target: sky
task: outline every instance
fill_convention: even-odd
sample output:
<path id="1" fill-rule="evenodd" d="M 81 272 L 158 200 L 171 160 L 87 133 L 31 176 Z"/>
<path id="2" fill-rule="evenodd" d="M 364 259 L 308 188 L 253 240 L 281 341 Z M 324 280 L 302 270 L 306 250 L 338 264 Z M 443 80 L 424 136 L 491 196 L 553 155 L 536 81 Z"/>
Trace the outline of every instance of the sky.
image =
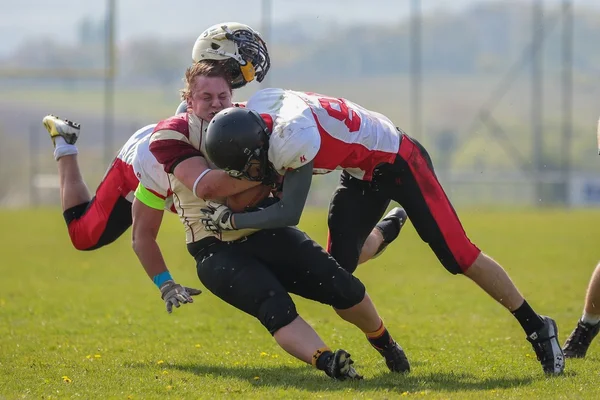
<path id="1" fill-rule="evenodd" d="M 262 0 L 115 0 L 117 5 L 117 35 L 119 43 L 150 36 L 166 39 L 197 37 L 205 28 L 217 22 L 234 21 L 246 23 L 261 31 L 261 10 Z M 104 16 L 108 0 L 2 0 L 2 22 L 0 26 L 0 55 L 7 54 L 28 38 L 44 38 L 66 43 L 75 43 L 77 36 L 77 27 L 82 18 L 87 17 L 98 20 Z M 299 19 L 320 28 L 333 21 L 339 24 L 374 23 L 388 24 L 409 16 L 411 0 L 271 0 L 273 19 L 277 21 L 291 21 Z M 440 10 L 459 10 L 474 4 L 491 0 L 421 0 L 421 6 L 424 13 Z M 600 0 L 574 0 L 575 4 L 600 4 Z M 560 0 L 543 0 L 545 4 L 555 3 Z"/>

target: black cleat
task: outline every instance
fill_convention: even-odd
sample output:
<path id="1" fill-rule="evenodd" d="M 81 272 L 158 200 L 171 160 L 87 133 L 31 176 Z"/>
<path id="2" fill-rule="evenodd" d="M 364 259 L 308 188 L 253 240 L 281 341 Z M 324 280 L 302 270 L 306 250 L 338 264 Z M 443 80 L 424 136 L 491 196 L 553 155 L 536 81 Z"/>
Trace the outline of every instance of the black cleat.
<path id="1" fill-rule="evenodd" d="M 351 359 L 351 355 L 344 350 L 340 349 L 334 352 L 327 362 L 327 365 L 325 369 L 326 374 L 333 379 L 342 381 L 347 379 L 354 380 L 359 380 L 364 378 L 357 373 L 352 364 L 355 362 Z"/>
<path id="2" fill-rule="evenodd" d="M 384 218 L 374 227 L 381 232 L 384 240 L 376 252 L 371 259 L 373 259 L 381 255 L 390 243 L 392 243 L 398 236 L 408 217 L 406 211 L 400 207 L 396 207 L 386 214 Z M 385 224 L 387 225 L 380 226 L 381 222 L 391 220 L 397 222 L 392 225 Z"/>
<path id="3" fill-rule="evenodd" d="M 558 329 L 554 320 L 546 316 L 541 316 L 541 317 L 545 325 L 538 331 L 533 333 L 526 338 L 532 345 L 537 357 L 541 364 L 545 373 L 552 375 L 559 375 L 564 371 L 565 365 L 565 361 L 563 351 L 558 342 Z"/>
<path id="4" fill-rule="evenodd" d="M 410 372 L 410 365 L 405 353 L 400 345 L 393 341 L 383 349 L 373 346 L 384 358 L 387 366 L 391 372 L 406 373 Z"/>
<path id="5" fill-rule="evenodd" d="M 588 324 L 580 320 L 579 320 L 576 327 L 566 341 L 563 349 L 565 357 L 570 358 L 584 358 L 591 343 L 600 330 L 600 322 L 594 325 Z"/>

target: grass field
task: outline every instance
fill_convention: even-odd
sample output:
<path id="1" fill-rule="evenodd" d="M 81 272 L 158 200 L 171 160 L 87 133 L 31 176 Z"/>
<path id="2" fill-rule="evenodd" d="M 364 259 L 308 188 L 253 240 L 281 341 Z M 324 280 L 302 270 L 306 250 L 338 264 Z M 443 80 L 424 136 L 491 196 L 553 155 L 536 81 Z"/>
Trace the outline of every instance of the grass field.
<path id="1" fill-rule="evenodd" d="M 408 224 L 400 238 L 381 258 L 360 267 L 357 274 L 365 283 L 394 337 L 403 345 L 412 363 L 412 372 L 406 376 L 390 375 L 378 354 L 370 348 L 359 331 L 340 320 L 327 306 L 298 299 L 298 310 L 332 347 L 350 350 L 364 382 L 335 382 L 284 353 L 257 321 L 228 306 L 206 291 L 193 303 L 167 315 L 158 291 L 145 275 L 129 245 L 128 234 L 109 247 L 88 254 L 71 249 L 61 215 L 58 209 L 0 211 L 0 233 L 2 256 L 0 270 L 0 399 L 81 398 L 89 399 L 276 398 L 354 398 L 377 399 L 407 397 L 445 399 L 520 398 L 600 398 L 600 342 L 594 343 L 586 360 L 568 360 L 565 376 L 547 379 L 515 319 L 468 280 L 447 274 Z M 461 211 L 470 238 L 504 265 L 534 308 L 557 319 L 562 344 L 580 315 L 587 282 L 600 254 L 597 243 L 600 211 Z M 168 215 L 159 239 L 175 279 L 186 285 L 199 285 L 192 258 L 185 252 L 183 232 L 176 218 Z M 325 213 L 315 211 L 306 213 L 300 225 L 322 244 L 325 240 Z"/>

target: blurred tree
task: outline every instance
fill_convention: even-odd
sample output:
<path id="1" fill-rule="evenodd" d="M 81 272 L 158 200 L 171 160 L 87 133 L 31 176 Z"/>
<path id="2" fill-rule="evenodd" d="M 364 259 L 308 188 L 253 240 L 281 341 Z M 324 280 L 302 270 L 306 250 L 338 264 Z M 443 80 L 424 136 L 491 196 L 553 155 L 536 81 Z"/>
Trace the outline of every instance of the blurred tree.
<path id="1" fill-rule="evenodd" d="M 170 87 L 173 83 L 182 79 L 184 75 L 185 69 L 191 62 L 191 50 L 186 48 L 187 52 L 176 46 L 171 46 L 167 43 L 161 43 L 154 39 L 149 39 L 142 41 L 137 41 L 128 46 L 128 51 L 123 53 L 122 56 L 127 58 L 128 66 L 127 71 L 133 75 L 136 79 L 146 78 L 164 87 Z"/>

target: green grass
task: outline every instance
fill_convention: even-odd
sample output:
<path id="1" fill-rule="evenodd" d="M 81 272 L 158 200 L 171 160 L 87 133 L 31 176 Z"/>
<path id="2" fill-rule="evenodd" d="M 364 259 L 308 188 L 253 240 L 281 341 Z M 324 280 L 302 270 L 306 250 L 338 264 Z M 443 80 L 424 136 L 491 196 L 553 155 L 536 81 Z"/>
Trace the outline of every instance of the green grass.
<path id="1" fill-rule="evenodd" d="M 111 246 L 94 252 L 77 252 L 71 248 L 59 209 L 0 211 L 2 258 L 0 267 L 0 396 L 10 399 L 57 398 L 115 399 L 190 398 L 354 398 L 377 399 L 402 397 L 446 399 L 517 398 L 599 398 L 600 344 L 594 342 L 586 360 L 569 360 L 564 377 L 546 378 L 520 328 L 512 316 L 466 279 L 446 273 L 409 225 L 385 255 L 359 268 L 357 275 L 363 280 L 393 335 L 406 348 L 413 370 L 407 377 L 388 373 L 382 360 L 358 330 L 340 320 L 329 307 L 298 299 L 298 309 L 332 347 L 349 349 L 366 380 L 354 383 L 335 382 L 284 353 L 257 321 L 220 301 L 208 291 L 168 316 L 158 291 L 144 273 L 129 246 L 128 234 Z M 580 314 L 587 282 L 598 257 L 597 235 L 600 211 L 461 211 L 472 240 L 503 264 L 533 307 L 541 313 L 553 316 L 559 324 L 561 344 L 566 339 Z M 183 232 L 176 217 L 168 216 L 159 239 L 175 278 L 183 284 L 199 285 L 192 258 L 185 251 Z M 322 244 L 325 239 L 325 213 L 315 211 L 306 213 L 301 226 Z"/>

